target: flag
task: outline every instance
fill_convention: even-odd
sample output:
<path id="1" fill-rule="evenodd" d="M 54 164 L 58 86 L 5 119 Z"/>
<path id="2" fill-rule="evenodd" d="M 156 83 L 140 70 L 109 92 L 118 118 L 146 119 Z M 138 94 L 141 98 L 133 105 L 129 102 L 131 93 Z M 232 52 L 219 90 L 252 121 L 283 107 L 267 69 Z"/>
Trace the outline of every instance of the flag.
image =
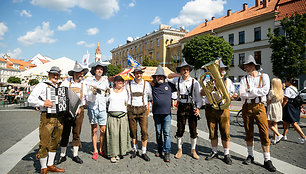
<path id="1" fill-rule="evenodd" d="M 141 65 L 140 64 L 140 63 L 135 60 L 128 54 L 128 65 L 134 68 Z"/>
<path id="2" fill-rule="evenodd" d="M 88 51 L 87 49 L 87 53 L 83 55 L 82 65 L 83 64 L 85 66 L 87 66 L 89 62 L 90 53 L 89 55 Z"/>

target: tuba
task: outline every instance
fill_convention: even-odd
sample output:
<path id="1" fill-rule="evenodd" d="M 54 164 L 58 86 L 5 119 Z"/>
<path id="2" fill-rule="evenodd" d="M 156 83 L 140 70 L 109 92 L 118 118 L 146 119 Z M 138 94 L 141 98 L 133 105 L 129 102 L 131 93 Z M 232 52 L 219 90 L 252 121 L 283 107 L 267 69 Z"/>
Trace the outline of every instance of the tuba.
<path id="1" fill-rule="evenodd" d="M 208 100 L 209 104 L 211 104 L 214 109 L 219 110 L 223 110 L 229 107 L 230 103 L 230 97 L 222 79 L 219 70 L 221 58 L 217 58 L 217 59 L 209 63 L 202 66 L 202 68 L 204 68 L 209 72 L 204 73 L 200 78 L 200 83 L 203 89 Z M 206 75 L 210 75 L 212 79 L 204 84 L 204 81 L 206 77 Z"/>

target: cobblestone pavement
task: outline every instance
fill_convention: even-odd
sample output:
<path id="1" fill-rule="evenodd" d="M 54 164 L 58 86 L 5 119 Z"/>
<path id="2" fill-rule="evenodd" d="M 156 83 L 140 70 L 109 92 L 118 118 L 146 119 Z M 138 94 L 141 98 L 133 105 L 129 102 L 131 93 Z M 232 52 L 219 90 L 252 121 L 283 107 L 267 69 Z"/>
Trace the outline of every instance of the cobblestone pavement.
<path id="1" fill-rule="evenodd" d="M 166 163 L 160 158 L 153 156 L 157 149 L 155 138 L 155 131 L 153 118 L 149 116 L 149 129 L 148 127 L 149 136 L 147 152 L 152 161 L 147 162 L 140 158 L 130 159 L 130 153 L 117 163 L 110 163 L 109 159 L 106 159 L 101 156 L 95 161 L 91 159 L 92 153 L 92 149 L 90 131 L 90 127 L 86 111 L 81 134 L 82 146 L 79 153 L 80 158 L 85 162 L 81 165 L 72 161 L 72 149 L 68 148 L 68 160 L 58 166 L 67 170 L 65 173 L 158 173 L 270 173 L 261 166 L 264 157 L 260 156 L 260 161 L 250 165 L 243 165 L 242 162 L 245 157 L 239 153 L 231 152 L 233 163 L 232 165 L 227 165 L 221 160 L 223 152 L 223 148 L 218 146 L 220 158 L 210 161 L 205 161 L 205 157 L 210 154 L 210 142 L 206 139 L 199 137 L 198 140 L 197 151 L 200 157 L 199 160 L 192 159 L 189 155 L 191 149 L 190 142 L 189 133 L 185 132 L 183 140 L 183 155 L 181 159 L 175 159 L 174 155 L 177 149 L 175 136 L 176 126 L 171 126 L 171 139 L 172 143 L 171 159 L 171 163 Z M 8 107 L 6 108 L 0 108 L 0 144 L 1 142 L 0 151 L 1 154 L 16 143 L 25 136 L 38 127 L 39 121 L 39 112 L 29 109 L 14 107 Z M 306 170 L 306 150 L 305 145 L 298 144 L 298 135 L 293 128 L 290 128 L 287 141 L 282 141 L 276 145 L 271 145 L 271 156 L 288 163 Z M 22 174 L 27 173 L 36 173 L 40 171 L 40 167 L 39 160 L 34 159 L 39 147 L 37 143 L 17 164 L 9 173 L 13 174 L 18 173 Z M 239 144 L 245 147 L 244 134 L 244 129 L 233 122 L 235 113 L 231 112 L 231 124 L 230 131 L 233 143 Z M 198 129 L 208 133 L 206 122 L 204 115 L 204 111 L 201 111 L 202 118 L 198 123 Z M 255 125 L 255 151 L 262 153 L 257 130 Z M 301 118 L 300 126 L 306 134 L 306 118 Z M 174 113 L 172 119 L 176 121 L 176 114 Z M 281 133 L 283 129 L 282 124 L 279 124 L 280 128 Z M 241 151 L 247 151 L 244 147 Z M 140 141 L 137 146 L 141 147 Z M 280 173 L 278 170 L 276 173 Z"/>

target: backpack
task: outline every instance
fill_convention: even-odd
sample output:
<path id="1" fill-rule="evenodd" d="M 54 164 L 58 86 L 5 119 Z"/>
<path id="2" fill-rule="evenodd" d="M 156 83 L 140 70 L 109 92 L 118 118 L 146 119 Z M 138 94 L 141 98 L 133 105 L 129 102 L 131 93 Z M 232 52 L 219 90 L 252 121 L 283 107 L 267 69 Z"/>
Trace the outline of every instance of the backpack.
<path id="1" fill-rule="evenodd" d="M 301 96 L 299 95 L 301 94 L 292 88 L 290 88 L 294 90 L 293 91 L 298 95 L 293 99 L 293 105 L 297 107 L 298 107 L 302 106 L 303 102 L 303 100 Z"/>

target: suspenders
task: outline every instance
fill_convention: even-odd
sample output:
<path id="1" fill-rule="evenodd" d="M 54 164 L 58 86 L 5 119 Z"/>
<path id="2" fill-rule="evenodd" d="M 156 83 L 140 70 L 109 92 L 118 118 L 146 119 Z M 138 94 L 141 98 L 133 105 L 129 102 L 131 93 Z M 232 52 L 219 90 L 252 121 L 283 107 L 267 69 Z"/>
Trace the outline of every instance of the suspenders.
<path id="1" fill-rule="evenodd" d="M 131 89 L 131 81 L 129 81 L 129 85 L 131 96 L 131 106 L 134 106 L 132 105 L 133 97 L 133 96 L 137 97 L 142 96 L 143 107 L 144 105 L 145 107 L 144 98 L 145 86 L 145 82 L 144 80 L 143 92 L 142 93 L 140 92 L 135 92 L 133 93 Z"/>
<path id="2" fill-rule="evenodd" d="M 194 83 L 194 79 L 192 78 L 191 93 L 189 94 L 188 88 L 187 91 L 188 92 L 187 99 L 187 103 L 189 99 L 189 95 L 192 96 L 193 92 Z M 178 95 L 179 99 L 178 102 L 182 101 L 181 100 L 180 87 L 180 85 L 179 87 L 181 77 L 179 77 L 178 80 L 178 90 L 177 90 L 179 97 Z"/>
<path id="3" fill-rule="evenodd" d="M 262 88 L 263 86 L 263 81 L 262 83 L 263 79 L 263 76 L 262 78 L 263 74 L 262 72 L 260 76 L 258 88 Z M 250 87 L 247 79 L 247 75 L 245 76 L 246 78 L 246 84 L 248 89 L 250 89 Z M 261 97 L 257 97 L 259 98 L 259 104 L 261 101 Z M 250 100 L 254 100 L 255 103 L 255 99 L 257 98 L 253 99 Z M 248 100 L 245 100 L 245 104 L 246 102 Z"/>
<path id="4" fill-rule="evenodd" d="M 69 90 L 70 88 L 73 92 L 78 93 L 80 93 L 81 106 L 83 106 L 83 83 L 81 83 L 81 88 L 73 87 L 71 87 L 71 78 L 69 84 Z"/>

